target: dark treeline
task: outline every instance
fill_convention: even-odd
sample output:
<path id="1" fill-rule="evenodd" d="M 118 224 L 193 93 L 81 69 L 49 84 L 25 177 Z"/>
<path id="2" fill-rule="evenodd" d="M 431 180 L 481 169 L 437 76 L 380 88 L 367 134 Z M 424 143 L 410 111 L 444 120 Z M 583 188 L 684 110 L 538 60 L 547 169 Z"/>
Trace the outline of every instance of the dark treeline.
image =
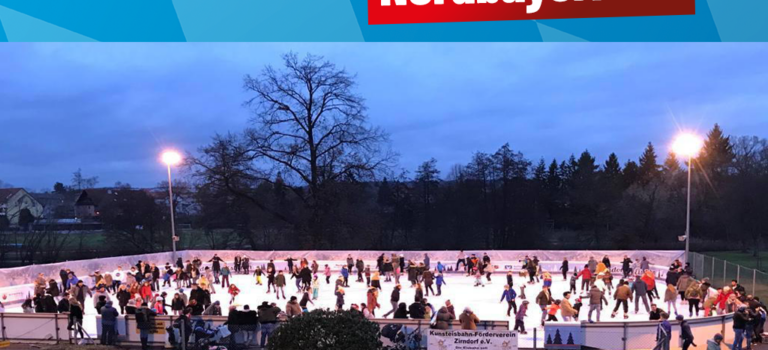
<path id="1" fill-rule="evenodd" d="M 266 67 L 257 77 L 246 76 L 244 87 L 254 97 L 245 103 L 255 114 L 248 130 L 217 136 L 189 161 L 201 210 L 195 224 L 206 232 L 229 232 L 228 237 L 218 239 L 218 248 L 230 244 L 257 249 L 499 249 L 658 248 L 681 249 L 685 226 L 687 164 L 648 143 L 640 159 L 623 162 L 613 153 L 601 163 L 587 150 L 562 160 L 530 159 L 507 144 L 490 153 L 476 152 L 468 164 L 455 165 L 446 173 L 439 172 L 436 159 L 427 160 L 415 170 L 395 172 L 397 156 L 389 150 L 387 133 L 367 123 L 364 99 L 354 92 L 354 76 L 317 56 L 285 55 L 283 68 Z M 768 223 L 768 141 L 754 137 L 731 137 L 716 125 L 707 133 L 703 150 L 694 161 L 692 216 L 693 248 L 743 249 L 759 247 Z"/>

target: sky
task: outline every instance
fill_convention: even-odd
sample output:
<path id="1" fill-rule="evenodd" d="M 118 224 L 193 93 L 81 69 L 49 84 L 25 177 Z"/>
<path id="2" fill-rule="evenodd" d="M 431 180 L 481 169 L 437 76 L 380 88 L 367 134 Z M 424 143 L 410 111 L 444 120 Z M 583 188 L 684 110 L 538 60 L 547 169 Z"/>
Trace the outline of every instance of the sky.
<path id="1" fill-rule="evenodd" d="M 370 123 L 390 133 L 392 149 L 400 154 L 398 168 L 413 172 L 418 165 L 434 156 L 444 177 L 455 164 L 466 164 L 476 151 L 492 153 L 506 143 L 535 163 L 542 157 L 548 162 L 588 150 L 602 163 L 612 151 L 623 161 L 637 159 L 648 142 L 655 144 L 658 154 L 667 154 L 672 138 L 681 128 L 704 133 L 718 122 L 728 135 L 768 137 L 768 43 L 380 43 L 242 43 L 9 43 L 0 45 L 0 182 L 34 190 L 49 190 L 57 180 L 69 185 L 73 172 L 80 168 L 85 176 L 99 176 L 99 186 L 110 186 L 119 181 L 137 187 L 153 187 L 167 176 L 157 156 L 166 147 L 194 153 L 217 133 L 238 132 L 250 124 L 251 112 L 242 103 L 251 96 L 242 88 L 244 74 L 258 75 L 265 65 L 280 66 L 282 53 L 319 54 L 357 76 L 357 92 L 366 99 Z"/>

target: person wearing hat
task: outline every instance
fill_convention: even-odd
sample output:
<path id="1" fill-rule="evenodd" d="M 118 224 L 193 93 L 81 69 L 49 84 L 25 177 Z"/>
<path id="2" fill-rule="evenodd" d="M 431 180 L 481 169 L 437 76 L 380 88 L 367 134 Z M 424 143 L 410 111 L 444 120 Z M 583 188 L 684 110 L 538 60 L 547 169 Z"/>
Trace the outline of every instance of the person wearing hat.
<path id="1" fill-rule="evenodd" d="M 680 322 L 680 329 L 681 327 L 680 335 L 683 341 L 682 350 L 688 350 L 691 345 L 696 346 L 694 342 L 694 337 L 690 326 L 686 320 L 685 320 L 683 315 L 677 315 L 676 320 Z"/>
<path id="2" fill-rule="evenodd" d="M 721 345 L 723 341 L 724 337 L 719 333 L 718 333 L 714 335 L 713 339 L 707 340 L 707 349 L 705 350 L 719 350 L 721 349 Z"/>
<path id="3" fill-rule="evenodd" d="M 105 306 L 101 308 L 101 320 L 102 324 L 101 345 L 114 345 L 116 342 L 116 327 L 117 317 L 119 314 L 117 310 L 113 307 L 113 303 L 111 300 L 106 302 Z"/>

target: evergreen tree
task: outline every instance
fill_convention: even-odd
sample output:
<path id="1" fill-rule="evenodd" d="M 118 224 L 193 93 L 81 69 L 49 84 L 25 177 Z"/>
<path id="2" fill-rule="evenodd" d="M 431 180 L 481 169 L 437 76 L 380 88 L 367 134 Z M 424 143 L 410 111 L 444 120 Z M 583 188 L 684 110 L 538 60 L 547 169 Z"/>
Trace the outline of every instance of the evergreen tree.
<path id="1" fill-rule="evenodd" d="M 660 168 L 657 162 L 657 157 L 654 146 L 649 142 L 639 160 L 639 165 L 638 174 L 639 180 L 642 184 L 646 184 L 652 181 L 657 178 L 660 173 Z"/>
<path id="2" fill-rule="evenodd" d="M 555 337 L 554 342 L 554 344 L 558 344 L 559 345 L 564 344 L 562 343 L 562 339 L 559 328 L 558 330 L 557 328 Z"/>
<path id="3" fill-rule="evenodd" d="M 604 178 L 608 181 L 616 181 L 620 180 L 622 173 L 621 175 L 622 170 L 618 158 L 615 153 L 611 153 L 606 161 L 603 166 L 603 174 Z"/>
<path id="4" fill-rule="evenodd" d="M 537 181 L 542 187 L 545 182 L 546 182 L 547 170 L 545 162 L 543 158 L 542 157 L 533 170 L 533 179 Z"/>
<path id="5" fill-rule="evenodd" d="M 637 163 L 629 159 L 625 164 L 623 171 L 624 187 L 627 188 L 634 184 L 638 181 L 639 175 L 639 169 Z"/>
<path id="6" fill-rule="evenodd" d="M 672 176 L 680 172 L 681 169 L 679 161 L 678 161 L 674 152 L 670 152 L 667 157 L 664 163 L 663 168 L 663 172 L 668 175 Z"/>
<path id="7" fill-rule="evenodd" d="M 730 136 L 725 136 L 719 125 L 715 124 L 712 130 L 708 133 L 698 160 L 704 170 L 711 178 L 711 180 L 718 181 L 723 177 L 729 173 L 734 157 L 733 145 Z"/>

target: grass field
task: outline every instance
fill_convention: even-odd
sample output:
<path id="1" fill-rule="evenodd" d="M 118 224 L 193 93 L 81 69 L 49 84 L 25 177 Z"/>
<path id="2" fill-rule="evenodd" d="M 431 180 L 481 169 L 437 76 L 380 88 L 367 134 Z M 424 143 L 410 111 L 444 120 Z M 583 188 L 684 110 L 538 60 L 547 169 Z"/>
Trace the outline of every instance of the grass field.
<path id="1" fill-rule="evenodd" d="M 768 252 L 761 252 L 758 258 L 754 256 L 752 252 L 745 253 L 740 251 L 720 251 L 718 252 L 701 252 L 705 255 L 714 257 L 721 260 L 726 260 L 727 262 L 740 265 L 744 267 L 756 269 L 765 272 L 768 270 Z"/>

